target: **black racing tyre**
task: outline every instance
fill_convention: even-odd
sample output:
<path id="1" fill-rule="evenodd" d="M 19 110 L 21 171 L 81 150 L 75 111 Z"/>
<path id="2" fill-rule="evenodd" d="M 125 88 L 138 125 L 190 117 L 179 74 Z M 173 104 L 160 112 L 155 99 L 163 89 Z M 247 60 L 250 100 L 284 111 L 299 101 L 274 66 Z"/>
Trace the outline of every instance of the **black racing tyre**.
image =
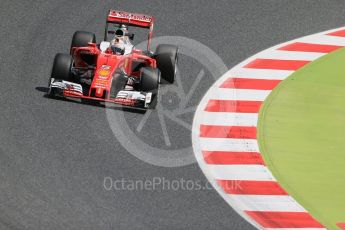
<path id="1" fill-rule="evenodd" d="M 88 45 L 88 43 L 96 43 L 96 38 L 95 34 L 94 34 L 90 32 L 80 31 L 76 31 L 73 36 L 70 50 L 70 54 L 72 52 L 72 48 L 75 47 L 87 47 Z"/>
<path id="2" fill-rule="evenodd" d="M 173 83 L 175 79 L 177 67 L 178 59 L 178 47 L 173 45 L 162 44 L 158 46 L 156 50 L 155 57 L 157 64 L 157 66 L 161 72 L 162 76 L 163 77 L 161 78 L 170 83 Z"/>
<path id="3" fill-rule="evenodd" d="M 158 102 L 159 84 L 161 79 L 161 73 L 159 69 L 155 68 L 148 67 L 144 67 L 140 69 L 141 73 L 140 86 L 142 91 L 152 92 L 152 96 L 151 103 L 149 108 L 153 110 L 156 106 Z"/>
<path id="4" fill-rule="evenodd" d="M 128 80 L 128 79 L 125 75 L 121 74 L 115 74 L 113 78 L 111 87 L 110 92 L 110 97 L 115 99 L 119 91 L 123 90 Z"/>
<path id="5" fill-rule="evenodd" d="M 72 56 L 68 54 L 63 54 L 59 53 L 55 56 L 51 74 L 51 78 L 63 80 L 72 82 L 73 80 L 71 71 L 73 64 L 73 60 Z"/>
<path id="6" fill-rule="evenodd" d="M 154 68 L 150 67 L 144 67 L 140 69 L 141 74 L 140 83 L 140 89 L 143 91 L 152 91 L 153 93 L 153 94 L 157 93 L 158 88 L 161 74 L 159 69 Z"/>

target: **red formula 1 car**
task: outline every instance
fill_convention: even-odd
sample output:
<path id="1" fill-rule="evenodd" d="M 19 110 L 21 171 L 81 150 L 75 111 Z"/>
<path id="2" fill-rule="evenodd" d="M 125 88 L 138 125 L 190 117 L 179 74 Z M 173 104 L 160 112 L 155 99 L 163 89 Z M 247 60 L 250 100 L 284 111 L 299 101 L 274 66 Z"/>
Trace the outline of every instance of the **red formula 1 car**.
<path id="1" fill-rule="evenodd" d="M 70 50 L 70 54 L 63 54 L 59 53 L 55 57 L 50 80 L 48 95 L 54 97 L 78 98 L 82 101 L 90 101 L 101 104 L 106 102 L 118 104 L 124 106 L 146 109 L 154 108 L 157 100 L 161 80 L 170 83 L 174 82 L 178 57 L 178 47 L 171 45 L 159 45 L 154 53 L 150 49 L 154 19 L 152 16 L 123 12 L 122 11 L 110 10 L 107 19 L 104 40 L 99 44 L 96 43 L 96 38 L 93 33 L 78 31 L 74 34 Z M 137 27 L 149 29 L 148 38 L 147 51 L 137 50 L 131 42 L 134 38 L 134 34 L 129 32 L 129 27 Z"/>

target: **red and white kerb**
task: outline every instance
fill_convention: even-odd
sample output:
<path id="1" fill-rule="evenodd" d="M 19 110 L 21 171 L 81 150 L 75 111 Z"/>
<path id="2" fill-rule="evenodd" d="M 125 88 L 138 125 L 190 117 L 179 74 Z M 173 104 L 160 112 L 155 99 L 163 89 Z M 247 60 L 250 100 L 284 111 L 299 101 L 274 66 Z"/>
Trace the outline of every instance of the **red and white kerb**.
<path id="1" fill-rule="evenodd" d="M 196 158 L 205 175 L 213 184 L 217 184 L 216 189 L 223 198 L 243 217 L 259 229 L 293 229 L 316 230 L 325 229 L 323 225 L 310 214 L 282 188 L 266 166 L 258 146 L 257 135 L 258 113 L 263 102 L 275 87 L 294 72 L 311 62 L 327 54 L 345 46 L 345 27 L 293 40 L 266 50 L 248 59 L 229 71 L 214 84 L 206 94 L 198 107 L 193 124 L 193 146 Z"/>

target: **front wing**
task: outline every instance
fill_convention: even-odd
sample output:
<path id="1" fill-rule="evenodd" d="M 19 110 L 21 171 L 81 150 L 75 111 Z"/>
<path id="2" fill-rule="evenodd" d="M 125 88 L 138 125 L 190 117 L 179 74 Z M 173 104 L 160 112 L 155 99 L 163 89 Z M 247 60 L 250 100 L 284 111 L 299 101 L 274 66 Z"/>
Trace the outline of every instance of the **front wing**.
<path id="1" fill-rule="evenodd" d="M 148 109 L 152 107 L 151 105 L 153 101 L 153 96 L 152 92 L 142 92 L 136 91 L 122 90 L 117 93 L 116 97 L 108 99 L 86 96 L 83 93 L 83 88 L 81 84 L 79 84 L 62 80 L 54 79 L 52 77 L 51 81 L 48 94 L 54 96 L 62 97 L 67 98 L 78 98 L 86 100 L 91 100 L 108 103 L 111 103 L 128 107 L 131 107 L 143 109 Z"/>

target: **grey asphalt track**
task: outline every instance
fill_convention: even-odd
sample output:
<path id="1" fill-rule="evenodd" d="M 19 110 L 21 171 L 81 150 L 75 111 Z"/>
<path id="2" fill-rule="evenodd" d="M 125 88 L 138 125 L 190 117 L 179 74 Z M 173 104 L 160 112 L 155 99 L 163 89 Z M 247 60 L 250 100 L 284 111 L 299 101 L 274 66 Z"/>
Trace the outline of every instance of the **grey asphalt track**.
<path id="1" fill-rule="evenodd" d="M 58 52 L 67 52 L 73 32 L 77 30 L 94 31 L 99 38 L 103 31 L 105 14 L 110 7 L 155 15 L 156 21 L 155 36 L 172 35 L 183 36 L 197 40 L 214 50 L 229 67 L 266 48 L 291 39 L 345 25 L 345 2 L 338 0 L 273 0 L 175 1 L 139 0 L 115 1 L 75 0 L 71 1 L 31 0 L 0 0 L 0 21 L 1 25 L 0 50 L 0 230 L 15 229 L 98 229 L 219 229 L 250 230 L 254 228 L 239 217 L 213 190 L 189 191 L 185 190 L 123 191 L 107 191 L 103 186 L 104 177 L 109 177 L 117 179 L 148 180 L 157 177 L 173 180 L 182 179 L 207 182 L 197 164 L 175 168 L 158 167 L 144 162 L 129 154 L 115 138 L 109 126 L 104 109 L 90 106 L 45 98 L 41 88 L 46 86 L 54 55 Z M 190 132 L 181 132 L 173 144 L 176 149 L 190 145 Z M 194 78 L 193 67 L 181 63 L 187 85 L 192 83 Z M 209 79 L 197 92 L 196 98 L 200 98 L 211 84 Z M 162 135 L 155 128 L 147 130 L 148 135 L 155 137 Z M 141 119 L 142 114 L 128 113 L 128 119 Z M 168 124 L 168 130 L 174 130 L 174 124 Z M 191 121 L 193 113 L 186 119 Z"/>

